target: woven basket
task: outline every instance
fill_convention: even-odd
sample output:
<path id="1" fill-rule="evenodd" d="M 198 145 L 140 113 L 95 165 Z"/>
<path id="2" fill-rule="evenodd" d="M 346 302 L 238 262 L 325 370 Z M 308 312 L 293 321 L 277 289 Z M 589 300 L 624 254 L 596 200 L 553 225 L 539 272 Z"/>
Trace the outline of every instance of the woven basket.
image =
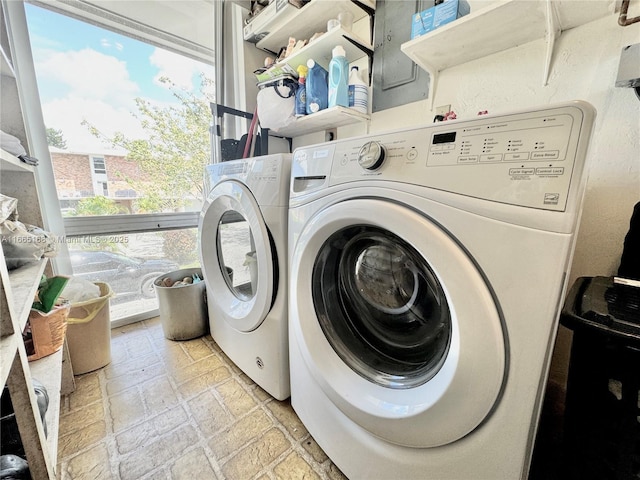
<path id="1" fill-rule="evenodd" d="M 67 319 L 70 309 L 69 305 L 65 305 L 56 307 L 46 314 L 37 310 L 31 309 L 26 330 L 27 338 L 30 331 L 34 353 L 28 356 L 28 361 L 34 361 L 57 352 L 63 345 L 67 328 Z"/>

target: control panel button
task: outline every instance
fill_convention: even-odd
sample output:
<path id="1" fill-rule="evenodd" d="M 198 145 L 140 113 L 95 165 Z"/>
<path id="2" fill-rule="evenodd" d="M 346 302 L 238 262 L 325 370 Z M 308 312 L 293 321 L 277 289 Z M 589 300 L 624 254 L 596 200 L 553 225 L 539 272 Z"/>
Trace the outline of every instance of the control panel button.
<path id="1" fill-rule="evenodd" d="M 371 141 L 364 144 L 360 149 L 358 153 L 358 162 L 361 167 L 368 170 L 375 170 L 381 166 L 385 158 L 385 149 L 378 141 Z"/>

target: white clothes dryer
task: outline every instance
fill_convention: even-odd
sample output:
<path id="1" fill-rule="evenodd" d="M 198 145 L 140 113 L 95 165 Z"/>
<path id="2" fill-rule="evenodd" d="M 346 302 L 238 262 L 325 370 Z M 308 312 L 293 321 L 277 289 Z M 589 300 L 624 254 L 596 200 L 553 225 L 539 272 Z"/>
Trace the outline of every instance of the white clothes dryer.
<path id="1" fill-rule="evenodd" d="M 563 295 L 566 287 L 586 179 L 585 155 L 596 113 L 587 103 L 574 102 L 522 112 L 453 121 L 300 148 L 294 152 L 289 213 L 290 280 L 289 309 L 292 406 L 315 440 L 349 479 L 515 479 L 527 476 Z"/>
<path id="2" fill-rule="evenodd" d="M 287 220 L 291 154 L 278 154 L 219 163 L 206 167 L 205 179 L 209 191 L 199 219 L 199 248 L 202 270 L 207 289 L 207 301 L 211 334 L 218 345 L 237 366 L 269 394 L 280 400 L 288 398 L 290 393 L 288 350 L 287 285 Z"/>

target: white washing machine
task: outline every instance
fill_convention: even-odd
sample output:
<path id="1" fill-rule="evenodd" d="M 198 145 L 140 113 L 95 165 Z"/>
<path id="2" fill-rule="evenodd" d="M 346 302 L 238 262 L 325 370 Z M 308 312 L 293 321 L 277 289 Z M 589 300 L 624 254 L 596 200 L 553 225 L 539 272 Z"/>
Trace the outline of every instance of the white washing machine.
<path id="1" fill-rule="evenodd" d="M 562 299 L 565 292 L 586 179 L 584 160 L 596 112 L 589 104 L 576 102 L 522 112 L 439 123 L 423 127 L 338 141 L 296 149 L 293 157 L 289 223 L 290 272 L 289 308 L 292 405 L 315 440 L 349 479 L 514 479 L 527 477 Z"/>
<path id="2" fill-rule="evenodd" d="M 205 179 L 209 193 L 199 218 L 199 246 L 202 269 L 207 288 L 207 300 L 211 335 L 228 357 L 255 382 L 276 399 L 283 400 L 290 396 L 288 347 L 287 288 L 287 221 L 291 154 L 278 154 L 220 163 L 206 167 Z"/>

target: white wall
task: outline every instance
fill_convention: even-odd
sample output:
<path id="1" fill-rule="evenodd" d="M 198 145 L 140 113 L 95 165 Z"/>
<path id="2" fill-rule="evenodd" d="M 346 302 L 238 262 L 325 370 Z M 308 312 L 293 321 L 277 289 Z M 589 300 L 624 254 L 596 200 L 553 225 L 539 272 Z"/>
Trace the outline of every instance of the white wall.
<path id="1" fill-rule="evenodd" d="M 564 32 L 557 42 L 548 85 L 542 86 L 544 59 L 546 45 L 543 39 L 446 70 L 441 73 L 434 99 L 434 106 L 450 104 L 459 118 L 471 117 L 484 110 L 494 113 L 578 99 L 591 103 L 597 109 L 597 118 L 589 152 L 590 172 L 577 244 L 569 279 L 570 285 L 580 276 L 613 275 L 617 270 L 625 236 L 634 204 L 640 200 L 640 102 L 632 89 L 614 87 L 621 50 L 626 45 L 640 42 L 640 23 L 625 27 L 617 25 L 617 13 Z M 371 132 L 430 122 L 434 115 L 428 100 L 373 114 Z M 560 385 L 565 381 L 570 334 L 561 327 L 550 379 Z"/>

